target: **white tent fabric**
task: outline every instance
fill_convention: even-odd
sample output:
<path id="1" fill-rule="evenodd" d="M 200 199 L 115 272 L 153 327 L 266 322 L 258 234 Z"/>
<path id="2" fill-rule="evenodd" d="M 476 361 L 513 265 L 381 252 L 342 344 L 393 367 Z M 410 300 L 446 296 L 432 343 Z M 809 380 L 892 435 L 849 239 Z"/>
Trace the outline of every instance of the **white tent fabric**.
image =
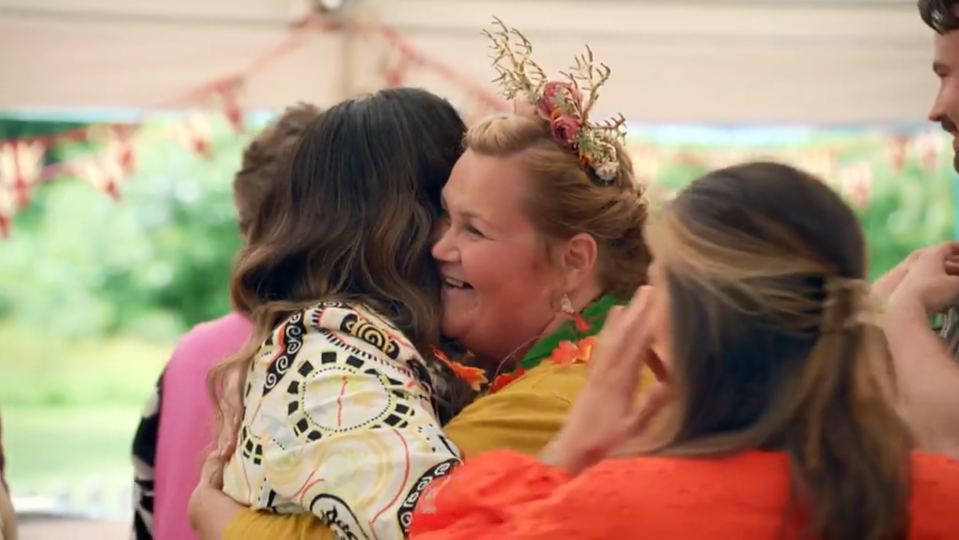
<path id="1" fill-rule="evenodd" d="M 525 31 L 537 46 L 536 55 L 551 72 L 564 68 L 587 40 L 598 57 L 613 68 L 613 76 L 600 102 L 603 112 L 621 112 L 632 121 L 646 122 L 772 123 L 787 122 L 833 124 L 922 121 L 937 87 L 930 69 L 933 33 L 921 23 L 913 1 L 742 1 L 516 0 L 369 0 L 349 3 L 364 18 L 393 28 L 424 53 L 492 92 L 486 43 L 478 34 L 494 14 Z M 1 0 L 0 5 L 0 107 L 149 107 L 164 104 L 211 80 L 238 72 L 290 38 L 288 22 L 304 10 L 293 0 L 141 0 Z M 340 32 L 314 33 L 300 40 L 299 47 L 247 80 L 243 102 L 250 108 L 278 108 L 300 99 L 328 105 L 350 94 L 382 86 L 383 40 L 347 39 Z M 433 71 L 420 68 L 409 73 L 404 84 L 424 86 L 465 104 L 463 89 Z"/>

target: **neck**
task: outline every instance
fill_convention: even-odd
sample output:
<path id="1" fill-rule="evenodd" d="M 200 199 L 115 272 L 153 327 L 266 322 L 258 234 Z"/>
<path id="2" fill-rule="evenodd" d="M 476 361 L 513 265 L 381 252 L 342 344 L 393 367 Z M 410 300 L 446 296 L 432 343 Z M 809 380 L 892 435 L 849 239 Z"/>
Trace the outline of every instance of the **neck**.
<path id="1" fill-rule="evenodd" d="M 532 348 L 542 339 L 558 331 L 560 327 L 571 319 L 569 315 L 559 312 L 547 324 L 539 334 L 531 338 L 509 353 L 504 357 L 494 357 L 473 355 L 470 364 L 485 370 L 489 379 L 492 380 L 496 375 L 513 370 L 527 355 Z M 579 312 L 602 296 L 602 292 L 598 286 L 593 285 L 580 288 L 579 290 L 570 292 L 569 297 L 575 311 Z"/>

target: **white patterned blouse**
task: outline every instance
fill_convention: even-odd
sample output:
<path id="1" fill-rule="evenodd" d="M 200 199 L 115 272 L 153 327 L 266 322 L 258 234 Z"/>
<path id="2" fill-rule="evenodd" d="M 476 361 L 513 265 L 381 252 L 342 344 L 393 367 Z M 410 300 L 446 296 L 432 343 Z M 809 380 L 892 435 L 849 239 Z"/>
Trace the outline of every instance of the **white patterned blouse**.
<path id="1" fill-rule="evenodd" d="M 248 375 L 244 399 L 245 413 L 236 451 L 224 473 L 224 492 L 243 505 L 283 513 L 312 512 L 331 528 L 337 538 L 402 539 L 406 534 L 416 500 L 432 479 L 447 474 L 459 461 L 459 451 L 443 435 L 436 414 L 434 389 L 436 382 L 417 351 L 403 334 L 382 317 L 364 307 L 328 301 L 298 313 L 279 325 L 258 351 Z"/>

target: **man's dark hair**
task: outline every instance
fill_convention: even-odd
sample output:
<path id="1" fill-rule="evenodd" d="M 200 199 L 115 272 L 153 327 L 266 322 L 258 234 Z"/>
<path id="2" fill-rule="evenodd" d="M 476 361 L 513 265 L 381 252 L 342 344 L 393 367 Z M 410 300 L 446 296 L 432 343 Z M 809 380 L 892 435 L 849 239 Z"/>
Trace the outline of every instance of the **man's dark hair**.
<path id="1" fill-rule="evenodd" d="M 940 34 L 944 34 L 959 29 L 959 16 L 956 15 L 956 8 L 959 8 L 959 0 L 918 0 L 918 6 L 921 18 L 926 24 Z"/>

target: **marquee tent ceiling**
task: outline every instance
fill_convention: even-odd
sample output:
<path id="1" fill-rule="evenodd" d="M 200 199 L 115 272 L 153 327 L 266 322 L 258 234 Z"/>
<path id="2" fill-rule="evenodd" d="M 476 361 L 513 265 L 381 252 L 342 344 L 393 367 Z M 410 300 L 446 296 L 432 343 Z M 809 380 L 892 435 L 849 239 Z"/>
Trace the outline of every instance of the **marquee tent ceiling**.
<path id="1" fill-rule="evenodd" d="M 489 91 L 490 70 L 484 40 L 477 33 L 494 14 L 523 29 L 534 40 L 541 63 L 554 71 L 565 67 L 584 41 L 615 71 L 601 102 L 603 110 L 620 111 L 631 119 L 654 122 L 765 123 L 773 122 L 856 123 L 921 121 L 937 86 L 930 70 L 932 34 L 918 19 L 913 2 L 745 2 L 595 0 L 589 3 L 566 0 L 368 0 L 354 4 L 371 18 L 396 29 L 412 46 Z M 181 95 L 214 79 L 239 72 L 290 38 L 289 22 L 305 13 L 302 1 L 293 0 L 0 0 L 0 108 L 33 107 L 149 107 L 172 103 Z M 246 81 L 245 102 L 251 108 L 278 108 L 300 99 L 329 105 L 349 93 L 379 87 L 383 43 L 359 38 L 348 48 L 341 34 L 315 32 Z M 465 90 L 434 71 L 419 69 L 406 74 L 405 84 L 424 86 L 462 102 Z"/>

